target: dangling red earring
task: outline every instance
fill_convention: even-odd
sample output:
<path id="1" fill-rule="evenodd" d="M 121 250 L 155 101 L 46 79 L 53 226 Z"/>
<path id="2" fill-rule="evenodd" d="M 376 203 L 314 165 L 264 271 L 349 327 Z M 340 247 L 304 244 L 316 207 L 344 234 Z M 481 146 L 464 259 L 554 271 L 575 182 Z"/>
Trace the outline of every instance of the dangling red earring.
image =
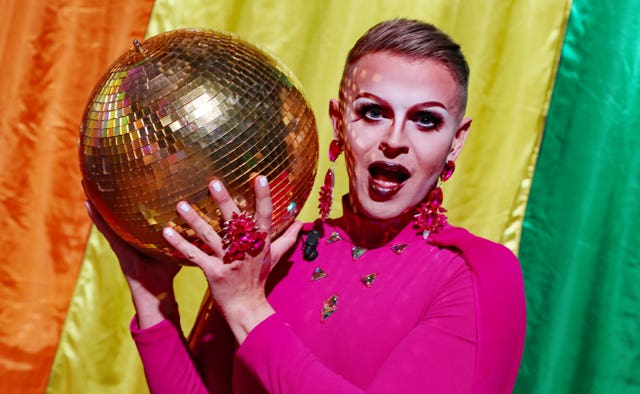
<path id="1" fill-rule="evenodd" d="M 452 176 L 455 169 L 455 162 L 450 160 L 445 163 L 445 164 L 441 173 L 440 178 L 442 182 L 446 181 L 447 180 Z"/>
<path id="2" fill-rule="evenodd" d="M 424 239 L 428 238 L 429 234 L 438 232 L 444 227 L 447 222 L 447 218 L 445 214 L 448 211 L 442 206 L 443 196 L 442 190 L 437 184 L 429 194 L 425 202 L 421 203 L 417 208 L 417 212 L 414 216 L 414 227 L 422 234 Z M 443 182 L 450 179 L 455 169 L 455 163 L 452 161 L 447 161 L 444 166 L 439 178 Z"/>
<path id="3" fill-rule="evenodd" d="M 331 167 L 327 171 L 325 177 L 323 186 L 320 187 L 319 206 L 319 212 L 320 216 L 323 221 L 327 218 L 331 210 L 332 204 L 332 196 L 335 179 L 334 178 L 334 173 L 335 161 L 342 151 L 342 144 L 337 140 L 332 140 L 329 149 L 329 159 L 331 163 Z"/>

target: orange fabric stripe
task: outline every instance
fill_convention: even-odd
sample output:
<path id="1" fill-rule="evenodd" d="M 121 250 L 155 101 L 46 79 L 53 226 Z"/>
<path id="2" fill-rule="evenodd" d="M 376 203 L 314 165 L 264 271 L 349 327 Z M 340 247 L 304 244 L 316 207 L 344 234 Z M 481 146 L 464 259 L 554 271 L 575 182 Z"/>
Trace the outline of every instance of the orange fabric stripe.
<path id="1" fill-rule="evenodd" d="M 78 127 L 86 101 L 96 81 L 114 59 L 129 47 L 133 38 L 143 38 L 154 0 L 53 0 L 45 2 L 38 0 L 9 0 L 4 2 L 0 15 L 0 158 L 0 360 L 0 392 L 29 393 L 44 391 L 50 368 L 71 294 L 76 280 L 90 227 L 90 222 L 83 207 L 84 195 L 81 188 L 77 152 Z"/>

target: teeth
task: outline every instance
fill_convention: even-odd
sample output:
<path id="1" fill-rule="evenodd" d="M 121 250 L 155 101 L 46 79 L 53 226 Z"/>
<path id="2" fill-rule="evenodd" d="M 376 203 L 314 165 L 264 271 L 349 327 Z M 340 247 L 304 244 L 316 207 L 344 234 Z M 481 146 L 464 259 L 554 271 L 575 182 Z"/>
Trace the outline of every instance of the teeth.
<path id="1" fill-rule="evenodd" d="M 371 185 L 371 187 L 379 192 L 384 193 L 388 193 L 399 188 L 400 184 L 395 182 L 382 181 L 373 179 Z"/>
<path id="2" fill-rule="evenodd" d="M 374 182 L 378 185 L 384 187 L 384 186 L 388 187 L 392 187 L 398 185 L 400 182 L 395 181 L 386 179 L 388 180 L 378 178 L 374 178 Z"/>

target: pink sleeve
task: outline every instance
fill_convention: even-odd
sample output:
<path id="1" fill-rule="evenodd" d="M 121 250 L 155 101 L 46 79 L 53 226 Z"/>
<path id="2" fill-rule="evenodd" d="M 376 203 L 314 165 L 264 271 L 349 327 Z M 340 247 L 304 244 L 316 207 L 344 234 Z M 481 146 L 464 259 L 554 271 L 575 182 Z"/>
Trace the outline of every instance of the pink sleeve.
<path id="1" fill-rule="evenodd" d="M 363 393 L 367 392 L 386 393 L 424 393 L 426 389 L 430 393 L 468 393 L 471 388 L 470 370 L 472 370 L 474 354 L 474 345 L 454 336 L 449 335 L 425 323 L 415 328 L 411 334 L 404 339 L 390 356 L 368 389 L 357 388 L 319 361 L 297 337 L 290 327 L 275 314 L 266 320 L 252 331 L 240 348 L 236 356 L 236 361 L 243 363 L 261 382 L 269 393 Z"/>
<path id="2" fill-rule="evenodd" d="M 197 371 L 185 344 L 184 338 L 180 331 L 167 320 L 145 329 L 139 329 L 135 316 L 130 324 L 130 329 L 142 361 L 149 389 L 152 394 L 161 393 L 171 394 L 176 393 L 209 393 Z"/>
<path id="3" fill-rule="evenodd" d="M 474 322 L 473 292 L 470 271 L 465 266 L 449 281 L 423 321 L 419 323 L 398 343 L 382 365 L 368 387 L 356 387 L 314 356 L 308 348 L 297 336 L 291 327 L 276 313 L 252 330 L 236 355 L 236 362 L 243 363 L 270 393 L 361 393 L 367 392 L 384 393 L 470 393 L 475 365 L 476 346 L 474 338 Z"/>
<path id="4" fill-rule="evenodd" d="M 238 350 L 236 357 L 236 363 L 244 364 L 270 393 L 352 393 L 363 392 L 329 369 L 315 357 L 296 335 L 288 324 L 276 313 L 272 315 L 253 329 Z"/>
<path id="5" fill-rule="evenodd" d="M 434 235 L 435 244 L 442 246 L 451 246 L 461 251 L 463 257 L 469 264 L 472 269 L 476 302 L 478 349 L 476 360 L 477 367 L 474 378 L 474 393 L 511 393 L 515 384 L 522 355 L 526 333 L 526 304 L 523 278 L 519 263 L 515 255 L 506 247 L 476 236 L 461 228 L 450 227 L 444 231 Z"/>

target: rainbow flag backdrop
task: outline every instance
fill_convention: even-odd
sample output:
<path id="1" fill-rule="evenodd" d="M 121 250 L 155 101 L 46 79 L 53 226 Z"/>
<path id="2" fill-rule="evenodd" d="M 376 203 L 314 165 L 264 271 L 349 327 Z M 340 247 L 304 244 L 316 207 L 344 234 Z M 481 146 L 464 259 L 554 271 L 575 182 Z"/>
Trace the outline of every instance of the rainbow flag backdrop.
<path id="1" fill-rule="evenodd" d="M 205 27 L 233 32 L 272 51 L 297 75 L 318 120 L 321 153 L 327 150 L 331 135 L 327 100 L 336 96 L 344 58 L 357 37 L 376 22 L 395 17 L 417 18 L 436 24 L 460 42 L 471 66 L 469 115 L 473 118 L 472 130 L 454 176 L 444 189 L 450 221 L 510 247 L 520 257 L 527 292 L 528 334 L 515 393 L 640 393 L 640 233 L 635 227 L 640 217 L 640 70 L 640 0 L 599 1 L 595 0 L 340 0 L 213 1 L 197 0 L 50 0 L 6 0 L 0 15 L 0 226 L 0 393 L 144 393 L 148 391 L 127 325 L 134 311 L 117 261 L 85 213 L 77 157 L 78 128 L 87 98 L 100 76 L 117 57 L 131 46 L 131 41 L 181 27 Z M 196 268 L 183 268 L 176 283 L 184 329 L 191 327 L 207 285 Z M 312 197 L 301 212 L 301 220 L 314 219 L 319 178 Z M 346 192 L 346 171 L 337 171 L 337 194 Z M 329 164 L 322 153 L 319 174 L 323 174 Z"/>

